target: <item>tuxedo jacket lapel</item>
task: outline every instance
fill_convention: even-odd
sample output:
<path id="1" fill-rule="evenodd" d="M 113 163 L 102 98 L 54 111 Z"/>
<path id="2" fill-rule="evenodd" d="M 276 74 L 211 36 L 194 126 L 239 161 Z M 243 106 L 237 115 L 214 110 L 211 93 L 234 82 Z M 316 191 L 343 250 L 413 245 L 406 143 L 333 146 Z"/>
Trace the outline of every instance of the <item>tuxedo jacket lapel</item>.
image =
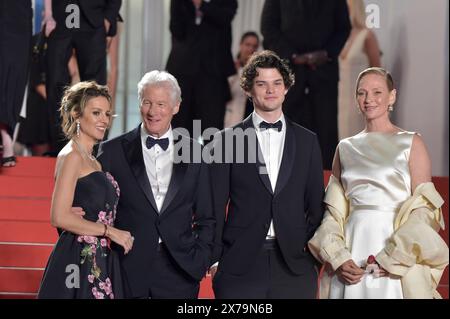
<path id="1" fill-rule="evenodd" d="M 129 138 L 125 139 L 123 145 L 125 155 L 132 171 L 139 185 L 143 191 L 147 199 L 150 203 L 156 212 L 158 212 L 157 206 L 153 196 L 153 194 L 146 171 L 145 164 L 143 158 L 141 139 L 140 132 L 140 126 L 139 126 L 130 133 Z"/>
<path id="2" fill-rule="evenodd" d="M 268 191 L 272 194 L 273 194 L 273 192 L 268 173 L 266 165 L 264 161 L 264 160 L 261 149 L 258 141 L 258 153 L 256 166 L 257 172 L 262 182 Z"/>
<path id="3" fill-rule="evenodd" d="M 291 123 L 286 119 L 286 131 L 285 142 L 283 152 L 282 159 L 275 189 L 275 196 L 278 195 L 287 183 L 291 173 L 295 160 L 296 147 L 295 136 Z"/>
<path id="4" fill-rule="evenodd" d="M 187 168 L 187 164 L 185 163 L 178 163 L 173 165 L 173 169 L 171 178 L 168 190 L 164 200 L 163 205 L 161 209 L 160 214 L 163 214 L 167 208 L 173 200 L 178 192 L 183 181 L 185 173 Z"/>
<path id="5" fill-rule="evenodd" d="M 243 125 L 243 129 L 244 131 L 249 128 L 253 129 L 253 134 L 255 134 L 254 138 L 252 137 L 251 141 L 247 137 L 247 146 L 246 148 L 250 159 L 256 159 L 255 167 L 257 171 L 257 173 L 263 184 L 270 193 L 273 194 L 273 192 L 266 166 L 263 155 L 256 133 L 253 123 L 252 118 L 252 114 L 244 120 Z M 248 142 L 252 141 L 256 141 L 256 148 Z M 258 154 L 254 154 L 255 151 Z"/>
<path id="6" fill-rule="evenodd" d="M 163 214 L 175 197 L 179 190 L 184 178 L 186 171 L 188 167 L 188 163 L 182 161 L 179 163 L 174 162 L 173 167 L 172 174 L 167 193 L 164 200 L 160 213 Z M 192 142 L 189 137 L 184 136 L 180 134 L 173 134 L 180 139 L 174 140 L 174 144 L 177 143 L 181 143 L 180 154 L 174 154 L 174 156 L 180 156 L 180 158 L 184 158 L 182 153 L 183 149 L 188 149 L 194 152 L 194 148 Z M 190 158 L 191 162 L 194 158 Z"/>

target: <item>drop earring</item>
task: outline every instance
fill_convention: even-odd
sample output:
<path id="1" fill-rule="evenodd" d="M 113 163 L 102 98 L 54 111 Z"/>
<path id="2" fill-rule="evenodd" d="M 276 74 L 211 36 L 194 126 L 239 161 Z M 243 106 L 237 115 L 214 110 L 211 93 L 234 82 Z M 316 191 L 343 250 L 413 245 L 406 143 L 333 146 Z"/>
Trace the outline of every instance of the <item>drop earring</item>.
<path id="1" fill-rule="evenodd" d="M 76 128 L 76 134 L 79 139 L 80 136 L 80 123 L 81 122 L 77 121 Z"/>
<path id="2" fill-rule="evenodd" d="M 392 105 L 389 105 L 388 107 L 388 111 L 391 112 L 393 112 L 394 109 Z"/>

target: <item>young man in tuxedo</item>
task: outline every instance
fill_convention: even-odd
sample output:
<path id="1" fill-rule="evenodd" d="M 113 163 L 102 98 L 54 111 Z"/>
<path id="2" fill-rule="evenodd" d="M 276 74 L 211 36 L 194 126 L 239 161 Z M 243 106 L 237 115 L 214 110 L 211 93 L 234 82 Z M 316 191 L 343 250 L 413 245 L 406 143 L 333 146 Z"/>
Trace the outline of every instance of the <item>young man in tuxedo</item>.
<path id="1" fill-rule="evenodd" d="M 317 272 L 314 259 L 307 249 L 307 243 L 322 220 L 323 176 L 321 155 L 318 140 L 315 134 L 291 121 L 283 115 L 282 107 L 285 96 L 294 81 L 294 77 L 286 64 L 272 51 L 263 51 L 251 57 L 242 74 L 240 85 L 253 102 L 254 112 L 240 124 L 217 135 L 210 146 L 212 156 L 211 173 L 214 207 L 216 215 L 216 231 L 214 261 L 219 262 L 211 267 L 213 286 L 216 298 L 315 298 L 317 290 Z"/>
<path id="2" fill-rule="evenodd" d="M 121 190 L 115 226 L 130 231 L 134 238 L 133 248 L 126 256 L 118 246 L 122 264 L 130 287 L 130 298 L 174 298 L 183 299 L 197 298 L 199 290 L 199 283 L 207 271 L 211 261 L 215 222 L 213 212 L 209 169 L 203 161 L 192 161 L 192 151 L 201 150 L 201 145 L 171 128 L 172 116 L 178 112 L 181 100 L 181 90 L 175 78 L 169 73 L 162 71 L 152 71 L 144 75 L 138 85 L 138 89 L 142 122 L 137 128 L 116 138 L 101 144 L 98 158 L 104 170 L 110 172 L 118 183 Z"/>

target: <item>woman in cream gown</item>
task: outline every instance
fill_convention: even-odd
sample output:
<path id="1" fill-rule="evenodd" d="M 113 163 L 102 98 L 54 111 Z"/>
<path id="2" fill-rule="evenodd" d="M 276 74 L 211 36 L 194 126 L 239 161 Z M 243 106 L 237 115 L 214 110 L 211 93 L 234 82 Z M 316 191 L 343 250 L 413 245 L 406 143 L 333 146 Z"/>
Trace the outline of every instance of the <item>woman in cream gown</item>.
<path id="1" fill-rule="evenodd" d="M 331 275 L 328 298 L 398 299 L 431 296 L 434 292 L 419 292 L 436 287 L 444 268 L 448 263 L 448 248 L 436 231 L 436 226 L 443 225 L 439 207 L 435 209 L 438 213 L 431 212 L 437 205 L 421 205 L 430 208 L 413 215 L 402 227 L 398 227 L 397 222 L 399 213 L 415 192 L 431 184 L 431 165 L 425 145 L 419 134 L 402 130 L 391 123 L 389 113 L 393 110 L 396 94 L 391 75 L 382 68 L 370 68 L 361 72 L 357 80 L 356 98 L 360 110 L 365 120 L 365 129 L 357 135 L 341 140 L 337 148 L 333 165 L 332 175 L 325 199 L 327 207 L 323 222 L 309 243 L 312 254 L 327 265 Z M 431 281 L 430 273 L 434 276 L 434 285 L 428 284 L 423 288 L 416 279 L 412 294 L 404 277 L 416 264 L 423 263 L 427 268 L 427 280 Z M 379 276 L 365 271 L 369 255 L 376 256 L 376 263 L 380 270 Z M 330 198 L 332 190 L 341 189 L 344 206 Z M 438 217 L 429 219 L 434 229 L 416 218 L 426 218 L 427 214 Z M 434 250 L 432 256 L 424 256 L 430 250 Z M 435 198 L 442 200 L 436 192 Z M 339 186 L 330 186 L 333 182 Z"/>
<path id="2" fill-rule="evenodd" d="M 411 179 L 409 171 L 409 162 L 411 146 L 414 138 L 414 133 L 401 131 L 393 132 L 363 132 L 340 142 L 338 148 L 341 170 L 340 179 L 346 195 L 350 202 L 350 214 L 345 227 L 345 241 L 347 246 L 351 251 L 354 262 L 359 266 L 364 266 L 369 255 L 375 255 L 384 248 L 386 240 L 393 232 L 394 219 L 397 210 L 400 206 L 411 194 Z M 362 276 L 360 283 L 352 285 L 343 285 L 337 276 L 332 279 L 330 293 L 330 298 L 402 298 L 402 292 L 400 278 L 378 277 L 367 274 Z"/>
<path id="3" fill-rule="evenodd" d="M 353 135 L 361 131 L 364 127 L 364 120 L 360 114 L 358 114 L 354 98 L 355 86 L 355 82 L 359 73 L 367 67 L 380 67 L 380 51 L 376 36 L 372 31 L 367 28 L 365 24 L 366 16 L 363 0 L 348 0 L 349 15 L 352 27 L 350 35 L 339 57 L 340 78 L 338 86 L 338 118 L 339 140 Z"/>

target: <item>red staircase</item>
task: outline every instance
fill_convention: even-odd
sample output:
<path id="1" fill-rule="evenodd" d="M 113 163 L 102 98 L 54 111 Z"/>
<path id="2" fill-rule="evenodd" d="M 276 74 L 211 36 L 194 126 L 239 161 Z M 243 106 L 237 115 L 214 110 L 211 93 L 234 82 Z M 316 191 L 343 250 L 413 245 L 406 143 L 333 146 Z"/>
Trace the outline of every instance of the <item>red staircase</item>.
<path id="1" fill-rule="evenodd" d="M 56 230 L 52 228 L 49 221 L 51 196 L 53 188 L 53 176 L 55 160 L 51 158 L 25 157 L 19 158 L 15 168 L 5 168 L 0 171 L 0 299 L 11 298 L 35 298 L 47 259 L 57 238 Z M 449 182 L 448 177 L 437 177 L 432 179 L 445 201 L 444 210 L 445 222 L 448 227 L 448 214 Z M 210 276 L 206 276 L 201 283 L 200 298 L 213 298 Z M 448 267 L 440 284 L 439 290 L 443 297 L 449 299 Z M 449 233 L 447 229 L 441 234 L 448 244 Z M 328 181 L 330 172 L 326 172 L 325 180 Z"/>
<path id="2" fill-rule="evenodd" d="M 18 158 L 16 168 L 3 168 L 0 172 L 0 299 L 11 298 L 35 298 L 48 258 L 57 239 L 57 232 L 50 224 L 50 206 L 54 182 L 53 180 L 55 159 L 51 158 L 29 157 Z M 201 283 L 199 298 L 213 298 L 210 276 L 206 276 Z"/>
<path id="3" fill-rule="evenodd" d="M 47 259 L 57 238 L 56 231 L 50 226 L 49 219 L 51 197 L 53 186 L 53 179 L 54 159 L 37 158 L 19 158 L 15 168 L 3 168 L 0 177 L 0 298 L 34 298 L 38 288 Z"/>

